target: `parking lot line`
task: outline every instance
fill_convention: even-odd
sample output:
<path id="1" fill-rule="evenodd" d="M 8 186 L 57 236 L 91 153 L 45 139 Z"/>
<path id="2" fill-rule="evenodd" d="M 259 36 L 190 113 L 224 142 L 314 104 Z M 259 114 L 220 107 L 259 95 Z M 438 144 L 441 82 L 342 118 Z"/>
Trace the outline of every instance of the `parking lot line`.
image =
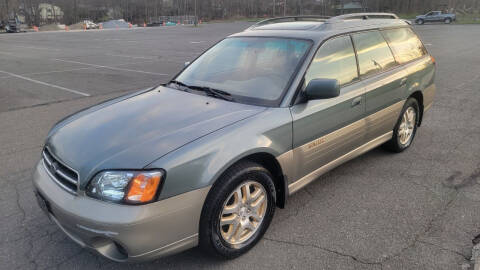
<path id="1" fill-rule="evenodd" d="M 157 73 L 144 71 L 128 69 L 115 67 L 99 65 L 92 64 L 75 61 L 59 59 L 54 59 L 55 61 L 59 61 L 63 62 L 79 64 L 95 67 L 99 68 L 103 68 L 107 69 L 124 71 L 141 73 L 154 75 L 163 76 L 167 76 L 170 74 Z"/>
<path id="2" fill-rule="evenodd" d="M 28 81 L 39 84 L 47 86 L 76 94 L 88 97 L 91 95 L 80 91 L 79 91 L 67 88 L 61 86 L 55 85 L 40 81 L 30 78 L 26 77 L 16 74 L 0 70 L 1 73 L 3 73 L 7 74 L 12 77 L 14 77 Z"/>
<path id="3" fill-rule="evenodd" d="M 151 57 L 136 56 L 124 55 L 109 54 L 105 54 L 108 56 L 119 57 L 129 58 L 136 59 L 143 59 L 150 60 L 153 58 Z"/>
<path id="4" fill-rule="evenodd" d="M 61 49 L 55 48 L 47 48 L 41 47 L 27 46 L 19 45 L 15 45 L 15 47 L 23 48 L 28 49 L 44 50 L 51 51 L 61 51 Z"/>

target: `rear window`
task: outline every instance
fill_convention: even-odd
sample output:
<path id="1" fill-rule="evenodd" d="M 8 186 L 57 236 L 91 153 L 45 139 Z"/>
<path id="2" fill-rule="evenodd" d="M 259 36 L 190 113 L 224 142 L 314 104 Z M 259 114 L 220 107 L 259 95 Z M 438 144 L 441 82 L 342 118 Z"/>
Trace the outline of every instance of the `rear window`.
<path id="1" fill-rule="evenodd" d="M 371 31 L 369 32 L 360 33 L 352 35 L 352 36 L 357 53 L 361 76 L 367 76 L 376 74 L 389 69 L 397 64 L 391 52 L 391 51 L 381 33 L 377 31 Z"/>
<path id="2" fill-rule="evenodd" d="M 401 64 L 406 63 L 411 61 L 422 57 L 426 54 L 426 50 L 422 43 L 414 32 L 409 28 L 400 28 L 398 29 L 384 30 L 383 33 L 392 50 L 397 61 Z"/>

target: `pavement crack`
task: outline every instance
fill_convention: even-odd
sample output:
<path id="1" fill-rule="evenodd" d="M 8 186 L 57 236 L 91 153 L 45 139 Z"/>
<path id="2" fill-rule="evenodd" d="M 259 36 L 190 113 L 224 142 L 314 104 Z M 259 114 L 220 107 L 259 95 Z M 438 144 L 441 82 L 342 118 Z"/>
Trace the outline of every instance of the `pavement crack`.
<path id="1" fill-rule="evenodd" d="M 470 175 L 460 180 L 460 182 L 456 182 L 455 180 L 459 178 L 461 176 L 461 172 L 455 172 L 444 181 L 443 184 L 445 187 L 452 188 L 456 190 L 459 190 L 463 188 L 471 186 L 476 184 L 476 180 L 480 177 L 480 164 Z"/>
<path id="2" fill-rule="evenodd" d="M 33 237 L 31 232 L 26 228 L 25 227 L 26 216 L 26 212 L 24 208 L 22 206 L 20 202 L 20 192 L 19 192 L 17 184 L 15 184 L 14 187 L 16 198 L 16 204 L 19 209 L 22 216 L 21 224 L 22 228 L 23 226 L 28 237 L 32 239 Z M 26 257 L 29 258 L 29 262 L 33 264 L 34 268 L 34 270 L 38 269 L 38 265 L 33 255 L 33 250 L 34 248 L 33 241 L 26 241 L 28 244 L 28 248 L 26 252 L 25 253 Z"/>
<path id="3" fill-rule="evenodd" d="M 288 241 L 280 240 L 264 237 L 265 240 L 274 242 L 305 247 L 311 247 L 322 250 L 326 252 L 335 254 L 342 257 L 346 257 L 352 259 L 352 260 L 361 264 L 368 265 L 373 265 L 380 266 L 382 269 L 382 262 L 374 262 L 361 259 L 353 255 L 348 254 L 344 253 L 331 249 L 323 247 L 313 244 L 304 244 L 291 241 Z"/>
<path id="4" fill-rule="evenodd" d="M 305 188 L 304 191 L 313 198 L 314 198 L 314 196 L 308 188 Z"/>
<path id="5" fill-rule="evenodd" d="M 429 241 L 419 240 L 416 242 L 432 246 L 440 250 L 441 250 L 453 253 L 462 257 L 467 261 L 470 261 L 470 258 L 471 256 L 466 255 L 462 253 L 451 249 L 445 248 L 436 244 L 428 242 Z"/>
<path id="6" fill-rule="evenodd" d="M 406 246 L 399 251 L 389 256 L 384 257 L 381 261 L 383 263 L 389 260 L 398 256 L 407 250 L 413 247 L 419 242 L 421 237 L 429 232 L 432 228 L 435 222 L 440 218 L 445 215 L 447 211 L 451 206 L 458 196 L 459 192 L 457 191 L 456 190 L 452 196 L 441 210 L 427 223 L 425 229 L 421 232 L 417 234 L 411 242 L 411 243 Z"/>

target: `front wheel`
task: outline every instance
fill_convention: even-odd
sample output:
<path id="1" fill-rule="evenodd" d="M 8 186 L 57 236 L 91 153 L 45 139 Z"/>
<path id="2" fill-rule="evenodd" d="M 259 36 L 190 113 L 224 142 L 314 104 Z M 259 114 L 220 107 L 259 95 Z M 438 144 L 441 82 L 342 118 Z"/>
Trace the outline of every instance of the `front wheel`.
<path id="1" fill-rule="evenodd" d="M 424 20 L 423 19 L 419 19 L 415 22 L 419 25 L 423 25 L 424 24 Z"/>
<path id="2" fill-rule="evenodd" d="M 237 257 L 245 253 L 259 241 L 267 229 L 273 217 L 276 205 L 276 197 L 275 188 L 272 176 L 268 170 L 256 163 L 246 161 L 237 164 L 228 169 L 214 185 L 208 195 L 203 208 L 200 222 L 199 241 L 200 247 L 212 254 L 229 259 Z"/>
<path id="3" fill-rule="evenodd" d="M 446 18 L 444 21 L 445 24 L 450 24 L 452 21 L 452 19 L 450 18 Z"/>
<path id="4" fill-rule="evenodd" d="M 420 113 L 419 109 L 419 105 L 416 99 L 410 97 L 406 102 L 401 113 L 401 114 L 393 131 L 393 136 L 391 140 L 384 145 L 388 150 L 399 153 L 407 149 L 411 145 L 416 134 L 417 129 L 419 121 L 419 117 Z"/>

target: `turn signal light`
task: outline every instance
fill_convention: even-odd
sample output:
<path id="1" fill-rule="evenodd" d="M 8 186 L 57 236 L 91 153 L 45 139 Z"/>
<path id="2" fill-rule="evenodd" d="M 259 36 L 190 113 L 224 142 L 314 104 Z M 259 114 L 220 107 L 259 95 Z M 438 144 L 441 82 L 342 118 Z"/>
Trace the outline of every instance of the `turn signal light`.
<path id="1" fill-rule="evenodd" d="M 146 203 L 151 201 L 155 198 L 161 179 L 161 174 L 145 174 L 141 173 L 141 174 L 136 175 L 134 179 L 130 183 L 128 190 L 128 192 L 125 197 L 125 201 L 132 203 Z"/>

